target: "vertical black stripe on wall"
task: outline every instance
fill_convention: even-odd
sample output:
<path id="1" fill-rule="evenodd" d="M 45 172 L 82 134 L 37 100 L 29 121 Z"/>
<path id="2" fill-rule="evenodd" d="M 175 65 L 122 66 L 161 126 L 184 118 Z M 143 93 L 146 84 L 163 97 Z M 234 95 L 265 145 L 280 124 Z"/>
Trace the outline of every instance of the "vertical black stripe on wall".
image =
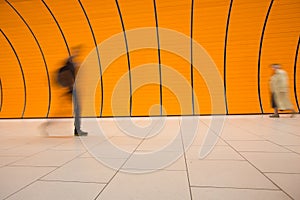
<path id="1" fill-rule="evenodd" d="M 49 7 L 45 2 L 44 0 L 41 0 L 47 9 L 49 13 L 50 13 L 58 28 L 62 36 L 68 52 L 69 56 L 71 55 L 70 49 L 65 36 L 60 25 L 57 20 L 53 13 Z"/>
<path id="2" fill-rule="evenodd" d="M 153 0 L 154 8 L 155 19 L 156 27 L 156 33 L 158 48 L 158 68 L 159 72 L 160 86 L 160 115 L 161 117 L 163 113 L 162 112 L 163 103 L 162 86 L 162 77 L 161 62 L 161 58 L 160 45 L 159 30 L 158 17 L 156 4 L 156 0 Z"/>
<path id="3" fill-rule="evenodd" d="M 299 114 L 300 113 L 299 102 L 298 103 L 297 88 L 297 73 L 296 75 L 297 71 L 297 64 L 299 49 L 300 37 L 298 37 L 298 41 L 296 49 L 294 64 L 294 92 L 296 103 L 298 110 Z"/>
<path id="4" fill-rule="evenodd" d="M 227 56 L 227 50 L 228 34 L 230 22 L 231 11 L 232 11 L 233 0 L 230 1 L 230 5 L 229 7 L 227 19 L 226 26 L 226 30 L 224 44 L 224 72 L 223 76 L 224 86 L 224 95 L 226 110 L 226 114 L 228 114 L 228 110 L 227 93 L 227 89 L 226 78 Z"/>
<path id="5" fill-rule="evenodd" d="M 80 0 L 78 0 L 79 3 L 83 11 L 89 26 L 93 39 L 97 54 L 99 70 L 100 70 L 100 76 L 101 92 L 101 98 L 100 113 L 100 117 L 102 117 L 103 109 L 103 102 L 104 98 L 103 89 L 103 83 L 102 72 L 102 68 L 100 59 L 100 55 L 97 42 L 93 29 L 88 16 L 86 11 L 83 5 Z"/>
<path id="6" fill-rule="evenodd" d="M 263 44 L 264 36 L 265 31 L 269 16 L 274 0 L 271 0 L 267 13 L 265 19 L 261 35 L 259 51 L 258 58 L 258 74 L 257 78 L 258 82 L 258 93 L 260 108 L 262 115 L 264 112 L 262 104 L 261 96 L 260 83 L 261 85 L 260 81 L 260 77 L 261 61 L 261 57 Z"/>
<path id="7" fill-rule="evenodd" d="M 51 93 L 50 78 L 48 68 L 46 61 L 45 56 L 37 38 L 27 22 L 26 21 L 14 6 L 6 0 L 6 1 L 11 8 L 13 9 L 23 22 L 26 26 L 30 32 L 34 39 L 39 49 L 40 53 L 41 53 L 45 68 L 46 72 L 48 87 L 48 104 L 46 116 L 47 119 L 50 111 L 51 101 Z"/>
<path id="8" fill-rule="evenodd" d="M 190 25 L 191 23 L 190 32 L 190 43 L 191 47 L 190 52 L 191 57 L 190 58 L 191 65 L 190 68 L 191 66 L 190 72 L 191 70 L 191 76 L 190 74 L 191 80 L 191 84 L 192 100 L 192 115 L 194 115 L 195 114 L 194 109 L 194 76 L 193 69 L 194 71 L 193 62 L 193 28 L 194 22 L 193 24 L 194 20 L 193 21 L 194 17 L 194 0 L 192 0 L 191 5 L 191 21 Z"/>
<path id="9" fill-rule="evenodd" d="M 14 53 L 18 62 L 20 69 L 22 77 L 24 92 L 24 104 L 21 116 L 22 119 L 24 117 L 25 109 L 26 111 L 27 95 L 27 91 L 25 77 L 21 62 L 20 61 L 19 57 L 15 49 L 9 39 L 6 35 L 2 30 L 1 28 L 0 31 L 2 34 L 6 39 Z"/>
<path id="10" fill-rule="evenodd" d="M 122 15 L 121 10 L 119 5 L 118 0 L 115 0 L 119 15 L 123 31 L 125 43 L 127 55 L 128 68 L 129 80 L 130 92 L 129 90 L 130 94 L 130 116 L 132 116 L 132 86 L 131 75 L 130 58 L 128 46 L 127 36 L 126 35 L 126 31 Z"/>
<path id="11" fill-rule="evenodd" d="M 0 78 L 0 113 L 2 111 L 3 99 L 3 90 L 2 86 L 1 77 Z"/>

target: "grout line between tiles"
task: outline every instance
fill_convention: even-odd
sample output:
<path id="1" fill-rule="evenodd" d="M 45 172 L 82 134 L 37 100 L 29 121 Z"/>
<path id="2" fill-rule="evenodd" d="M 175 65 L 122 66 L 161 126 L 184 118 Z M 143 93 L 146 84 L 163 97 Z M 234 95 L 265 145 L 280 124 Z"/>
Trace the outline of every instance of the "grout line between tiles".
<path id="1" fill-rule="evenodd" d="M 263 188 L 245 188 L 239 187 L 241 188 L 235 187 L 230 187 L 214 186 L 207 186 L 203 185 L 205 186 L 190 186 L 193 188 L 201 188 L 216 189 L 229 189 L 244 190 L 257 190 L 262 191 L 260 190 L 265 191 L 282 191 L 279 189 Z"/>
<path id="2" fill-rule="evenodd" d="M 259 172 L 267 179 L 272 183 L 283 192 L 290 198 L 293 199 L 291 195 L 290 195 L 285 191 L 277 184 L 271 179 L 268 177 L 260 170 L 252 163 L 238 151 L 226 141 L 223 141 L 226 143 L 236 152 L 242 157 L 244 158 L 246 162 L 247 162 Z M 211 131 L 215 132 L 214 130 Z"/>
<path id="3" fill-rule="evenodd" d="M 288 145 L 284 145 L 278 144 L 268 139 L 264 138 L 264 140 L 269 142 L 277 146 L 279 146 L 283 148 L 284 149 L 297 154 L 300 155 L 300 153 L 297 152 L 287 148 L 286 146 L 290 146 Z M 247 129 L 244 128 L 244 127 L 236 126 L 256 136 L 261 137 L 261 136 L 251 132 Z M 290 145 L 293 146 L 300 146 L 300 145 Z"/>
<path id="4" fill-rule="evenodd" d="M 186 151 L 185 145 L 184 144 L 182 129 L 180 128 L 181 139 L 183 151 L 183 155 L 185 164 L 186 171 L 185 169 L 186 172 L 188 184 L 189 191 L 190 197 L 191 200 L 193 200 L 193 197 L 192 192 L 190 179 L 189 174 L 189 170 L 187 162 Z M 180 120 L 179 122 L 179 128 L 180 126 Z"/>
<path id="5" fill-rule="evenodd" d="M 300 135 L 294 134 L 289 131 L 286 131 L 287 134 L 295 136 L 300 137 Z M 281 130 L 277 128 L 272 126 L 273 127 L 269 126 L 267 127 L 269 128 L 277 131 L 281 131 Z M 279 119 L 280 120 L 276 120 L 280 122 L 278 123 L 281 123 L 282 125 L 283 121 Z M 260 136 L 249 131 L 248 132 L 257 136 Z M 262 123 L 260 120 L 258 123 L 262 124 Z M 238 127 L 242 128 L 239 126 L 238 126 Z M 263 125 L 265 125 L 264 123 Z"/>
<path id="6" fill-rule="evenodd" d="M 42 180 L 37 180 L 38 183 L 38 181 L 41 182 L 54 182 L 69 183 L 89 183 L 98 184 L 102 184 L 104 185 L 108 183 L 104 182 L 97 182 L 83 181 L 63 180 L 47 179 L 40 179 Z"/>
<path id="7" fill-rule="evenodd" d="M 4 200 L 5 200 L 16 194 L 24 189 L 29 186 L 33 184 L 38 181 L 43 180 L 41 179 L 55 171 L 56 170 L 60 168 L 68 163 L 69 163 L 79 157 L 85 153 L 87 152 L 85 151 L 83 152 L 72 159 L 64 163 L 60 166 L 59 167 L 55 167 L 54 169 L 42 176 L 33 181 L 26 185 L 22 187 L 16 191 L 12 193 L 3 199 Z"/>
<path id="8" fill-rule="evenodd" d="M 108 182 L 96 196 L 94 199 L 94 200 L 98 200 L 97 199 L 106 188 L 111 182 L 120 171 L 122 168 L 132 156 L 137 150 L 147 137 L 150 134 L 154 127 L 153 127 L 145 137 L 144 135 L 144 137 L 136 147 L 131 153 L 129 157 L 127 158 L 126 159 L 124 162 L 115 173 Z"/>
<path id="9" fill-rule="evenodd" d="M 266 174 L 280 174 L 293 175 L 300 175 L 300 171 L 299 173 L 293 172 L 273 172 L 275 171 L 271 172 L 264 171 L 263 173 Z"/>

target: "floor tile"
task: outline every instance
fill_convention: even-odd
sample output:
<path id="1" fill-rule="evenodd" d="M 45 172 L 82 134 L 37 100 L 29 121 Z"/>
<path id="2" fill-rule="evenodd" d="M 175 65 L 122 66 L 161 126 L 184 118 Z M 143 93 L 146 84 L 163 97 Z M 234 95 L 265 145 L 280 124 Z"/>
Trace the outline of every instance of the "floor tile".
<path id="1" fill-rule="evenodd" d="M 100 184 L 92 183 L 67 182 L 57 182 L 37 181 L 9 198 L 7 200 L 23 200 L 27 199 L 34 200 L 63 200 L 93 200 L 102 189 L 103 189 L 104 185 Z"/>
<path id="2" fill-rule="evenodd" d="M 277 144 L 282 145 L 300 145 L 300 137 L 295 135 L 285 133 L 281 132 L 282 133 L 274 133 L 267 135 L 263 136 L 265 139 Z"/>
<path id="3" fill-rule="evenodd" d="M 298 146 L 284 146 L 287 148 L 295 152 L 300 154 L 300 145 Z"/>
<path id="4" fill-rule="evenodd" d="M 137 147 L 137 145 L 125 145 L 127 144 L 118 145 L 114 144 L 109 141 L 106 141 L 89 149 L 88 150 L 89 153 L 98 158 L 120 158 L 124 159 L 129 158 L 129 157 L 131 154 Z"/>
<path id="5" fill-rule="evenodd" d="M 300 199 L 300 192 L 299 188 L 300 182 L 300 174 L 284 174 L 270 173 L 266 173 L 266 177 L 267 176 L 273 181 L 282 189 L 287 193 L 293 198 L 296 199 L 294 200 Z"/>
<path id="6" fill-rule="evenodd" d="M 222 200 L 226 199 L 235 200 L 240 200 L 242 196 L 242 200 L 292 200 L 286 194 L 281 191 L 277 190 L 263 190 L 245 189 L 223 188 L 197 188 L 193 187 L 192 189 L 192 193 L 193 199 L 197 200 L 204 199 Z"/>
<path id="7" fill-rule="evenodd" d="M 223 140 L 222 138 L 217 135 L 213 132 L 208 130 L 209 129 L 205 129 L 204 131 L 199 130 L 195 136 L 195 137 L 192 142 L 191 145 L 195 145 L 200 146 L 198 145 L 205 146 L 210 145 L 227 146 L 227 145 Z M 185 138 L 184 133 L 182 133 L 184 140 Z M 188 145 L 187 141 L 186 142 Z M 186 144 L 185 146 L 187 146 Z"/>
<path id="8" fill-rule="evenodd" d="M 240 128 L 233 125 L 225 125 L 223 128 L 221 136 L 221 138 L 227 141 L 230 140 L 263 140 L 263 138 L 256 135 L 252 134 L 246 130 Z"/>
<path id="9" fill-rule="evenodd" d="M 43 151 L 47 149 L 46 147 L 42 146 L 36 146 L 28 144 L 20 146 L 17 147 L 4 150 L 0 150 L 0 156 L 28 156 L 36 154 Z"/>
<path id="10" fill-rule="evenodd" d="M 149 139 L 145 140 L 138 146 L 137 151 L 176 151 L 183 152 L 183 148 L 181 139 L 176 138 L 174 139 L 169 139 L 171 140 L 166 139 L 162 140 L 163 139 Z"/>
<path id="11" fill-rule="evenodd" d="M 51 148 L 53 150 L 61 150 L 65 151 L 70 150 L 84 150 L 85 148 L 84 144 L 79 140 L 75 140 L 77 139 L 73 140 L 72 140 L 56 146 Z"/>
<path id="12" fill-rule="evenodd" d="M 244 160 L 235 150 L 228 146 L 191 146 L 188 150 L 186 154 L 187 159 L 194 159 L 198 160 L 199 159 L 218 160 Z M 208 152 L 207 156 L 203 158 L 200 155 L 200 151 L 204 149 L 206 149 L 205 152 Z"/>
<path id="13" fill-rule="evenodd" d="M 167 171 L 161 170 L 151 173 L 132 174 L 126 173 L 118 173 L 114 178 L 108 185 L 100 195 L 97 200 L 108 200 L 115 199 L 130 200 L 134 199 L 153 200 L 167 200 L 165 199 L 179 200 L 190 199 L 189 189 L 187 180 L 186 171 Z"/>
<path id="14" fill-rule="evenodd" d="M 238 151 L 241 152 L 241 151 L 266 152 L 290 152 L 290 151 L 281 146 L 275 144 L 268 141 L 228 141 L 229 144 Z"/>
<path id="15" fill-rule="evenodd" d="M 0 150 L 6 150 L 18 147 L 23 145 L 29 142 L 31 141 L 29 140 L 33 140 L 29 137 L 24 137 L 23 135 L 22 139 L 20 138 L 16 138 L 13 136 L 2 136 L 1 134 L 0 143 Z"/>
<path id="16" fill-rule="evenodd" d="M 14 164 L 14 165 L 31 166 L 60 166 L 69 161 L 80 155 L 83 152 L 81 151 L 67 151 L 51 150 L 47 150 L 26 158 L 15 163 Z"/>
<path id="17" fill-rule="evenodd" d="M 67 181 L 87 182 L 100 183 L 107 183 L 112 177 L 116 172 L 116 171 L 103 165 L 101 162 L 93 158 L 77 158 L 57 169 L 49 174 L 42 179 L 45 180 Z"/>
<path id="18" fill-rule="evenodd" d="M 145 172 L 161 169 L 186 170 L 185 162 L 183 162 L 183 152 L 169 151 L 159 151 L 155 152 L 135 152 L 128 160 L 122 168 L 122 170 L 131 172 L 135 173 L 137 171 L 145 170 Z"/>
<path id="19" fill-rule="evenodd" d="M 293 173 L 300 173 L 300 157 L 298 154 L 292 153 L 272 153 L 252 152 L 242 152 L 241 154 L 250 162 L 256 167 L 263 172 L 274 172 Z"/>
<path id="20" fill-rule="evenodd" d="M 8 196 L 16 192 L 24 187 L 40 178 L 55 169 L 56 168 L 50 167 L 15 167 L 8 166 L 0 168 L 0 199 L 3 199 Z"/>
<path id="21" fill-rule="evenodd" d="M 260 124 L 269 127 L 277 131 L 289 133 L 294 134 L 300 134 L 300 129 L 296 122 L 298 120 L 295 118 L 290 118 L 282 115 L 282 119 L 278 120 L 270 119 L 264 119 L 260 121 L 257 122 Z M 289 122 L 291 122 L 294 121 L 294 124 Z M 270 123 L 265 123 L 268 122 Z"/>
<path id="22" fill-rule="evenodd" d="M 13 157 L 5 156 L 1 156 L 0 159 L 0 167 L 3 167 L 1 166 L 7 165 L 23 158 L 24 157 L 16 157 L 18 156 Z"/>
<path id="23" fill-rule="evenodd" d="M 223 187 L 248 188 L 272 189 L 276 189 L 276 186 L 272 184 L 269 180 L 246 161 L 226 161 L 204 160 L 188 160 L 188 169 L 190 180 L 192 186 L 200 186 Z"/>
<path id="24" fill-rule="evenodd" d="M 134 145 L 136 146 L 142 142 L 142 139 L 140 139 L 128 136 L 114 136 L 109 139 L 110 142 L 117 146 L 120 145 Z"/>

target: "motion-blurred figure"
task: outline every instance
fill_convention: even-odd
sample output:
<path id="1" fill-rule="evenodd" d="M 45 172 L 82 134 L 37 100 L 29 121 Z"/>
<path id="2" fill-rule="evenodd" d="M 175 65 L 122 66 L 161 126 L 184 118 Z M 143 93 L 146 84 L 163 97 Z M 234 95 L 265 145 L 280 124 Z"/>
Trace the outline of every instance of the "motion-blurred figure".
<path id="1" fill-rule="evenodd" d="M 295 112 L 293 108 L 293 105 L 290 100 L 289 95 L 289 89 L 288 76 L 286 72 L 282 69 L 280 64 L 271 64 L 271 66 L 273 70 L 273 74 L 271 77 L 270 81 L 271 99 L 272 108 L 274 109 L 274 114 L 270 115 L 270 117 L 277 118 L 279 118 L 279 114 L 278 111 L 292 111 L 292 117 L 295 113 Z"/>
<path id="2" fill-rule="evenodd" d="M 60 69 L 58 73 L 58 81 L 61 86 L 69 88 L 68 89 L 68 93 L 66 94 L 71 96 L 70 97 L 73 101 L 73 111 L 75 119 L 74 124 L 75 128 L 74 129 L 74 135 L 77 136 L 86 136 L 88 133 L 81 130 L 81 110 L 80 101 L 78 93 L 76 89 L 75 79 L 76 75 L 76 69 L 77 65 L 75 61 L 75 58 L 79 55 L 80 49 L 79 45 L 78 47 L 74 47 L 72 50 L 72 55 L 66 60 L 65 65 L 65 66 Z"/>

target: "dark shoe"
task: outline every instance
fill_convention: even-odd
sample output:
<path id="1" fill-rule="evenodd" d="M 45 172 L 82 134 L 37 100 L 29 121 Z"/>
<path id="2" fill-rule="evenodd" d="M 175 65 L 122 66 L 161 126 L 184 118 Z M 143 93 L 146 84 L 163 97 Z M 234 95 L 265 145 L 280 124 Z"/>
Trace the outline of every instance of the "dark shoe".
<path id="1" fill-rule="evenodd" d="M 274 114 L 272 115 L 268 116 L 271 118 L 279 118 L 279 114 Z"/>
<path id="2" fill-rule="evenodd" d="M 88 133 L 81 130 L 78 130 L 74 129 L 74 135 L 77 136 L 87 136 L 88 134 Z"/>

